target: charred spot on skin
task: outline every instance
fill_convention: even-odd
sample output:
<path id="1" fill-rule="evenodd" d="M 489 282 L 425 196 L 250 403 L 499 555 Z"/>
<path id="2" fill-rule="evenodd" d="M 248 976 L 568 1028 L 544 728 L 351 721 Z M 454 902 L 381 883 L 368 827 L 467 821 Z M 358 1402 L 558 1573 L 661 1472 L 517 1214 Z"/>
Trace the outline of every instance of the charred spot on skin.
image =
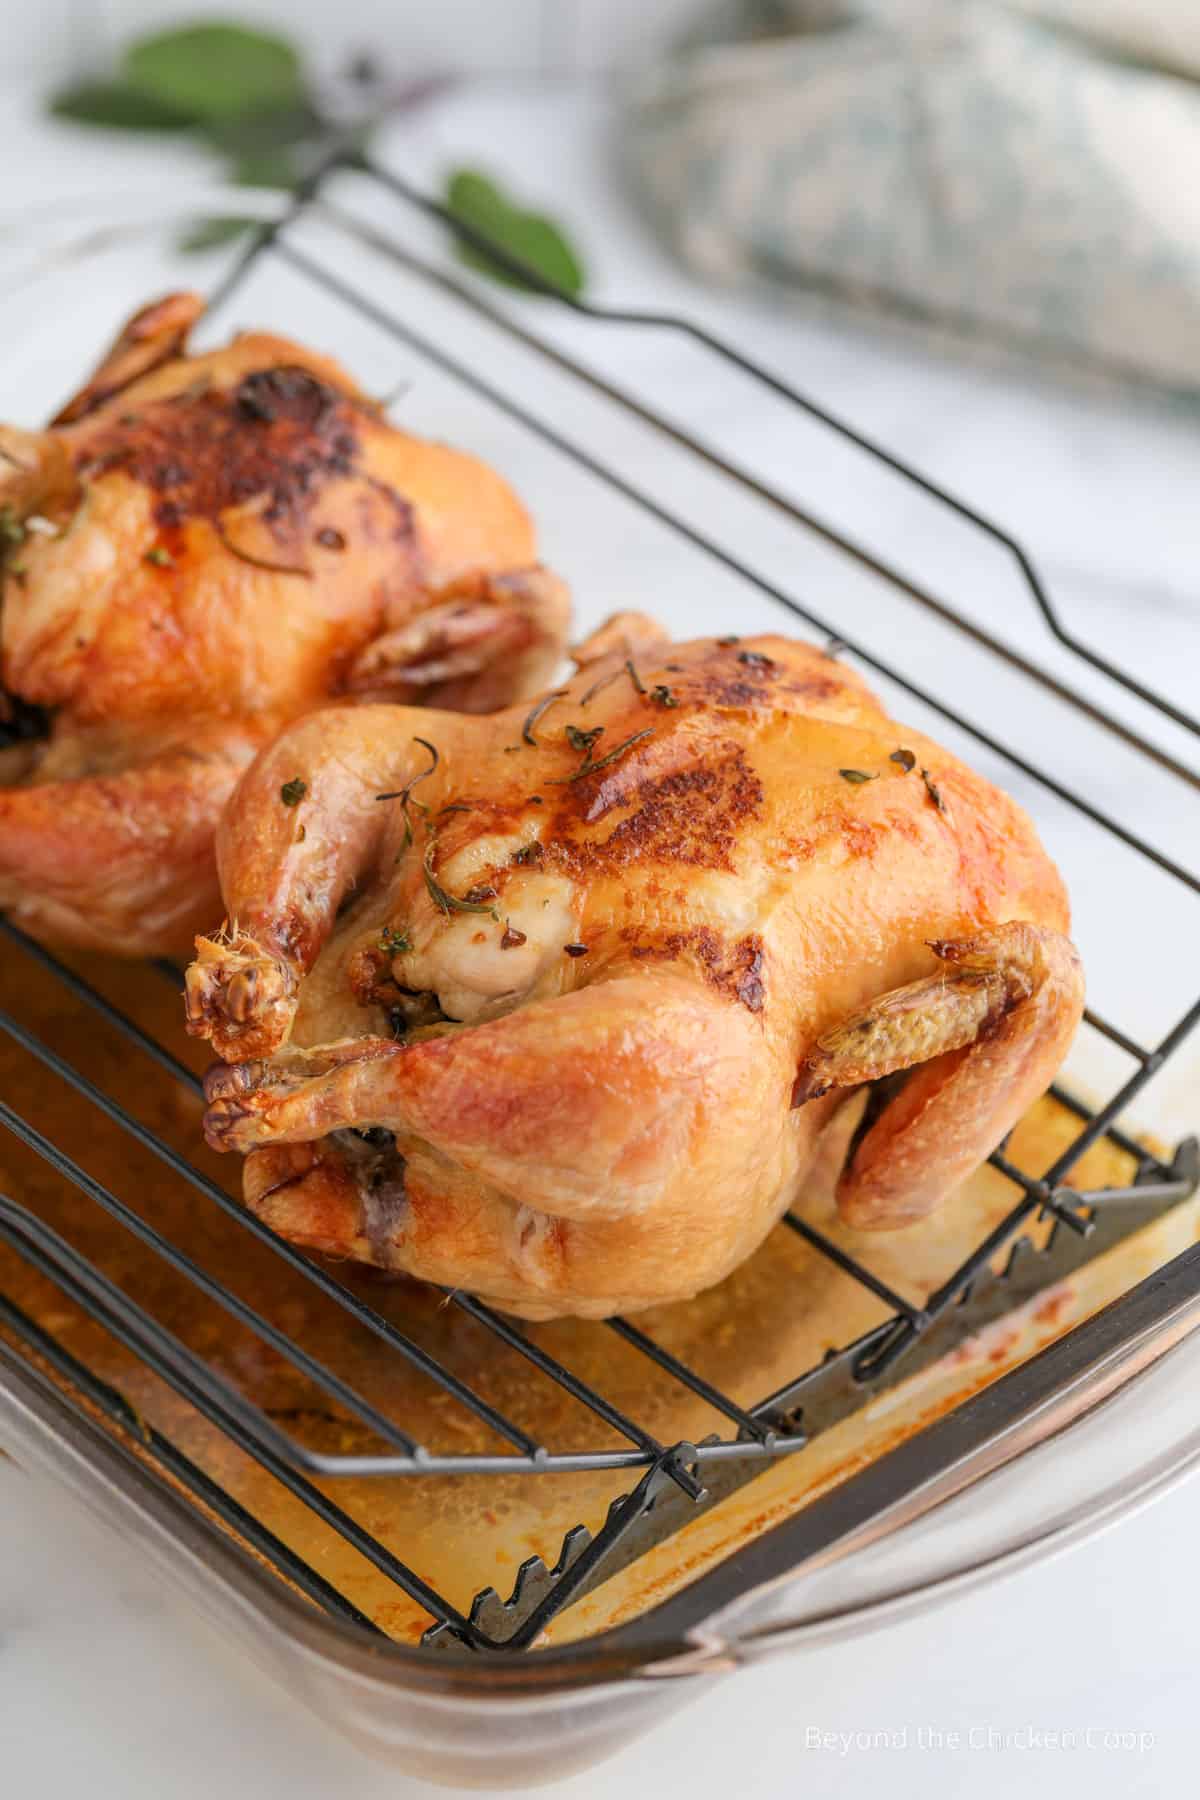
<path id="1" fill-rule="evenodd" d="M 713 744 L 711 759 L 663 774 L 631 779 L 618 766 L 585 805 L 579 823 L 590 827 L 618 809 L 629 809 L 602 841 L 569 835 L 571 823 L 559 821 L 562 833 L 551 846 L 554 861 L 580 876 L 651 861 L 730 870 L 740 829 L 760 814 L 764 799 L 764 787 L 739 744 L 729 741 Z"/>
<path id="2" fill-rule="evenodd" d="M 579 958 L 589 953 L 589 946 L 581 943 L 571 943 L 564 946 L 564 950 L 566 955 L 572 958 Z"/>
<path id="3" fill-rule="evenodd" d="M 528 940 L 526 934 L 510 926 L 506 926 L 500 940 L 500 948 L 509 949 L 521 946 Z"/>
<path id="4" fill-rule="evenodd" d="M 736 998 L 753 1013 L 761 1012 L 765 999 L 765 989 L 762 977 L 764 958 L 760 940 L 751 938 L 746 940 L 739 947 L 743 966 L 736 982 Z"/>
<path id="5" fill-rule="evenodd" d="M 80 476 L 94 478 L 117 467 L 159 496 L 154 515 L 161 530 L 176 531 L 189 519 L 205 519 L 216 525 L 226 511 L 260 501 L 254 522 L 280 542 L 301 543 L 310 537 L 309 515 L 322 486 L 334 479 L 355 473 L 361 427 L 368 410 L 364 403 L 293 364 L 250 372 L 231 390 L 196 384 L 144 407 L 133 430 L 127 413 L 99 423 L 76 467 Z M 416 546 L 411 507 L 388 485 L 364 474 L 361 478 L 393 516 L 388 530 L 364 515 L 364 533 Z M 341 533 L 330 527 L 314 534 L 326 549 L 342 548 Z"/>
<path id="6" fill-rule="evenodd" d="M 463 899 L 473 904 L 479 904 L 496 898 L 498 891 L 494 885 L 485 883 L 475 885 L 466 891 Z"/>
<path id="7" fill-rule="evenodd" d="M 319 529 L 316 534 L 316 541 L 321 547 L 335 551 L 343 551 L 347 542 L 342 532 L 332 526 L 326 526 Z"/>
<path id="8" fill-rule="evenodd" d="M 341 396 L 305 368 L 295 365 L 282 365 L 246 374 L 233 391 L 233 407 L 242 420 L 273 425 L 280 418 L 298 419 L 309 426 L 319 426 L 336 409 Z"/>
<path id="9" fill-rule="evenodd" d="M 777 686 L 786 674 L 786 669 L 764 653 L 744 649 L 733 660 L 738 666 L 733 669 L 727 656 L 711 656 L 692 671 L 685 697 L 690 701 L 734 708 L 759 707 L 773 702 Z M 829 677 L 827 686 L 830 692 L 838 691 L 837 681 Z M 739 638 L 718 641 L 718 645 L 741 643 Z"/>
<path id="10" fill-rule="evenodd" d="M 688 957 L 696 961 L 709 984 L 757 1015 L 765 1005 L 765 948 L 758 934 L 748 934 L 730 948 L 714 928 L 705 926 L 690 930 L 664 934 L 648 942 L 634 943 L 631 953 L 634 958 L 672 961 Z M 622 932 L 622 937 L 633 936 L 633 932 Z"/>

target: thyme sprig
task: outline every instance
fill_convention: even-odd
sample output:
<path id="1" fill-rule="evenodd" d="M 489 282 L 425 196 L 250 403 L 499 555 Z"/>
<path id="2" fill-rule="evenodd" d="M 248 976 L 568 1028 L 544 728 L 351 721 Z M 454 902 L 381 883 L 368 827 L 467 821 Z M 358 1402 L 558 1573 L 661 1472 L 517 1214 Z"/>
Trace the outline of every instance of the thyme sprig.
<path id="1" fill-rule="evenodd" d="M 945 802 L 940 790 L 926 768 L 922 767 L 920 771 L 928 796 L 937 810 L 941 813 L 945 814 L 947 810 Z"/>
<path id="2" fill-rule="evenodd" d="M 593 761 L 589 751 L 581 765 L 568 777 L 555 780 L 553 785 L 569 785 L 605 768 L 613 763 L 635 744 L 653 735 L 652 728 L 647 727 L 631 736 L 610 750 L 602 757 Z"/>
<path id="3" fill-rule="evenodd" d="M 424 814 L 429 810 L 421 801 L 412 801 L 412 790 L 436 771 L 440 762 L 440 755 L 435 745 L 420 737 L 414 736 L 413 741 L 429 751 L 431 759 L 429 765 L 410 780 L 403 789 L 376 794 L 376 802 L 398 799 L 401 803 L 405 829 L 404 848 L 409 848 L 413 841 L 413 832 L 409 805 L 415 805 Z"/>
<path id="4" fill-rule="evenodd" d="M 622 668 L 613 668 L 602 676 L 590 686 L 580 698 L 580 707 L 586 707 L 595 696 L 616 680 L 626 671 Z"/>
<path id="5" fill-rule="evenodd" d="M 614 668 L 597 680 L 581 697 L 579 704 L 584 708 L 600 692 L 624 674 L 628 675 L 636 693 L 641 697 L 664 708 L 677 706 L 678 702 L 667 685 L 659 683 L 649 688 L 640 675 L 633 658 L 629 656 L 620 668 Z M 670 664 L 668 668 L 676 672 L 680 671 L 682 665 Z"/>
<path id="6" fill-rule="evenodd" d="M 568 723 L 564 728 L 564 733 L 571 748 L 582 754 L 589 755 L 593 746 L 604 733 L 605 728 L 601 725 L 586 731 Z"/>
<path id="7" fill-rule="evenodd" d="M 296 576 L 312 580 L 312 570 L 305 566 L 280 563 L 256 555 L 239 546 L 229 537 L 221 519 L 217 516 L 212 522 L 215 533 L 225 549 L 237 559 L 259 570 Z"/>
<path id="8" fill-rule="evenodd" d="M 559 690 L 550 693 L 538 701 L 526 718 L 522 727 L 521 736 L 523 742 L 530 747 L 537 748 L 537 741 L 533 733 L 533 728 L 545 712 L 558 700 L 566 697 L 567 690 Z"/>
<path id="9" fill-rule="evenodd" d="M 447 917 L 454 912 L 487 915 L 499 923 L 499 914 L 496 909 L 485 901 L 473 902 L 452 894 L 437 881 L 432 865 L 436 846 L 436 835 L 431 832 L 425 850 L 423 860 L 423 872 L 426 888 L 434 904 Z"/>

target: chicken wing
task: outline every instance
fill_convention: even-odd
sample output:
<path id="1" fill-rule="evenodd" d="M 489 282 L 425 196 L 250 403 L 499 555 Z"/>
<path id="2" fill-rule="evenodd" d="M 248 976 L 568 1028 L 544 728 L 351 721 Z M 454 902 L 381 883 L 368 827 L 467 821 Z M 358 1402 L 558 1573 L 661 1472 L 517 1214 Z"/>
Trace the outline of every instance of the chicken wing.
<path id="1" fill-rule="evenodd" d="M 473 457 L 399 432 L 334 362 L 278 337 L 246 332 L 222 349 L 187 356 L 187 336 L 202 308 L 196 295 L 173 294 L 133 318 L 93 376 L 43 433 L 0 429 L 0 905 L 38 936 L 137 955 L 183 949 L 220 906 L 212 842 L 219 811 L 252 755 L 290 719 L 340 696 L 370 696 L 484 712 L 537 689 L 560 659 L 568 607 L 562 583 L 537 563 L 531 520 L 505 481 Z"/>
<path id="2" fill-rule="evenodd" d="M 1054 1075 L 1080 1018 L 1084 991 L 1061 880 L 1020 808 L 934 743 L 890 719 L 857 675 L 811 647 L 774 637 L 668 645 L 620 631 L 598 640 L 575 678 L 537 703 L 482 720 L 382 706 L 317 714 L 291 727 L 241 779 L 220 832 L 226 930 L 200 943 L 187 980 L 188 1023 L 227 1059 L 209 1075 L 206 1132 L 213 1146 L 247 1153 L 246 1200 L 282 1234 L 314 1248 L 465 1288 L 523 1316 L 602 1315 L 692 1295 L 745 1258 L 800 1192 L 834 1113 L 864 1084 L 912 1071 L 854 1144 L 837 1191 L 844 1215 L 863 1228 L 894 1228 L 928 1213 L 994 1147 Z"/>

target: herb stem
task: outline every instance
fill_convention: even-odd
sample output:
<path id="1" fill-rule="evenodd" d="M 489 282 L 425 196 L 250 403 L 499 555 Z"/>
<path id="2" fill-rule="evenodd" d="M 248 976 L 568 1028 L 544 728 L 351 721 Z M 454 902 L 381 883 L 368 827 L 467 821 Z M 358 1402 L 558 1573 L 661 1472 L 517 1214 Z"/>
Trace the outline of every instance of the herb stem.
<path id="1" fill-rule="evenodd" d="M 558 700 L 566 697 L 567 690 L 558 690 L 543 697 L 531 710 L 524 722 L 521 733 L 522 740 L 526 745 L 536 748 L 538 743 L 533 733 L 533 728 L 545 712 Z"/>

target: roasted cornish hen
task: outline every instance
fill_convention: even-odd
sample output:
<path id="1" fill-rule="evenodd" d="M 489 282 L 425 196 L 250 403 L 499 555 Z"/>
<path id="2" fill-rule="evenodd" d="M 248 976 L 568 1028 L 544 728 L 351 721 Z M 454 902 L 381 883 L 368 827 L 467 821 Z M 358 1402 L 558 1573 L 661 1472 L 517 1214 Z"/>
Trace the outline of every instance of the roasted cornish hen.
<path id="1" fill-rule="evenodd" d="M 285 1236 L 323 1251 L 462 1287 L 523 1316 L 602 1315 L 687 1296 L 717 1281 L 753 1249 L 801 1190 L 834 1117 L 854 1091 L 892 1076 L 852 1146 L 837 1189 L 843 1215 L 860 1228 L 900 1227 L 927 1214 L 988 1154 L 1054 1075 L 1080 1019 L 1084 989 L 1061 880 L 1020 808 L 934 743 L 890 719 L 857 675 L 805 644 L 765 636 L 611 651 L 538 703 L 483 720 L 384 706 L 328 711 L 293 724 L 241 779 L 220 831 L 226 930 L 201 942 L 188 976 L 189 1025 L 229 1061 L 210 1075 L 206 1131 L 213 1146 L 247 1153 L 246 1200 Z"/>
<path id="2" fill-rule="evenodd" d="M 530 518 L 504 480 L 471 456 L 399 432 L 336 364 L 281 338 L 248 332 L 219 350 L 188 356 L 186 338 L 202 307 L 196 296 L 176 293 L 134 317 L 86 386 L 42 433 L 0 429 L 0 531 L 4 550 L 0 638 L 0 905 L 37 936 L 136 955 L 183 950 L 220 905 L 212 841 L 220 809 L 252 755 L 292 718 L 338 696 L 371 696 L 483 712 L 536 690 L 560 658 L 568 613 L 563 586 L 538 564 Z"/>

